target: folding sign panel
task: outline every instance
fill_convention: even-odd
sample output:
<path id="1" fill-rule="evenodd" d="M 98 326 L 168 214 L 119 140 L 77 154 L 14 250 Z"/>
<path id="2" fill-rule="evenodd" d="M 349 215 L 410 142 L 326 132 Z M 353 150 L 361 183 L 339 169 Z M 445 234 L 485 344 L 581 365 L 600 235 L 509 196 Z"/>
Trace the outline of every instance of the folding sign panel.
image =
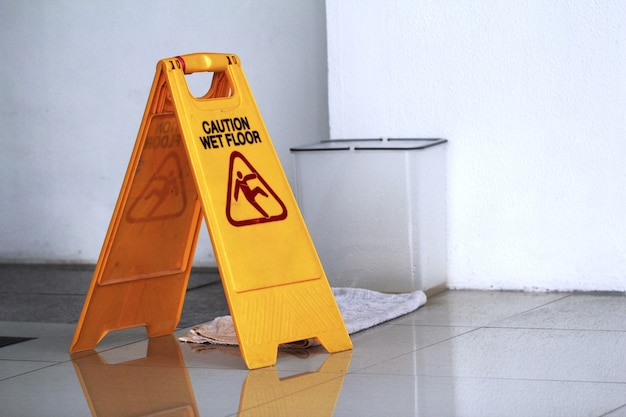
<path id="1" fill-rule="evenodd" d="M 146 325 L 149 337 L 172 333 L 179 320 L 202 217 L 206 220 L 243 358 L 250 369 L 275 364 L 278 344 L 315 337 L 329 352 L 352 349 L 351 343 L 321 264 L 236 55 L 199 53 L 160 61 L 129 166 L 70 350 L 74 352 L 93 348 L 111 330 Z M 184 75 L 202 71 L 213 73 L 211 85 L 205 96 L 195 97 L 190 94 Z"/>

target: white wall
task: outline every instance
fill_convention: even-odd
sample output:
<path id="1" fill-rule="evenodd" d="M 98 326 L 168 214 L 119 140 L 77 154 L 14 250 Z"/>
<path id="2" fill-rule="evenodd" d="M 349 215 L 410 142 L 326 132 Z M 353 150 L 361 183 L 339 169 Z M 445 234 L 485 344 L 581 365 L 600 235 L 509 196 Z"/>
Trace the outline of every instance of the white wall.
<path id="1" fill-rule="evenodd" d="M 587 1 L 479 0 L 463 1 L 441 0 L 421 1 L 327 0 L 330 126 L 332 138 L 381 137 L 444 137 L 450 139 L 448 157 L 449 285 L 454 288 L 501 289 L 600 290 L 626 291 L 626 23 L 626 2 L 619 0 Z"/>
<path id="2" fill-rule="evenodd" d="M 96 262 L 123 179 L 154 75 L 157 61 L 163 58 L 199 51 L 235 53 L 239 56 L 267 127 L 290 180 L 294 170 L 289 147 L 328 137 L 325 19 L 324 2 L 313 0 L 218 1 L 214 0 L 135 0 L 131 1 L 79 0 L 0 0 L 0 48 L 2 52 L 0 118 L 0 262 Z M 213 264 L 208 235 L 204 230 L 195 264 Z"/>

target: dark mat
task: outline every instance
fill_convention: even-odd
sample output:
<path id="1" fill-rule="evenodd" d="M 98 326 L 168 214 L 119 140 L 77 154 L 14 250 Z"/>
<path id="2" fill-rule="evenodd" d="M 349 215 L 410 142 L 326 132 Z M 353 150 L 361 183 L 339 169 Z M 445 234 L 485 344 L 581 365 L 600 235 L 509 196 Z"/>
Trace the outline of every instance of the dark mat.
<path id="1" fill-rule="evenodd" d="M 77 323 L 80 316 L 95 266 L 83 265 L 0 264 L 0 321 L 62 323 Z M 228 308 L 217 268 L 202 267 L 194 268 L 191 272 L 179 327 L 187 327 L 209 321 L 218 316 L 229 314 Z"/>
<path id="2" fill-rule="evenodd" d="M 16 337 L 4 336 L 0 336 L 0 348 L 11 345 L 34 339 L 35 338 L 23 337 Z"/>

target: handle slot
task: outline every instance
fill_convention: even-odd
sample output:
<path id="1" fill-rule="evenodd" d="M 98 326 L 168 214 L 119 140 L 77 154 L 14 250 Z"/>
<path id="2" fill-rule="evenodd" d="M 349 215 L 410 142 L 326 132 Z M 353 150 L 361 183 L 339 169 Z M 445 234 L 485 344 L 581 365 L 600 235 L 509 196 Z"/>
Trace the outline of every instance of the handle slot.
<path id="1" fill-rule="evenodd" d="M 227 72 L 228 66 L 239 62 L 237 56 L 233 55 L 201 53 L 195 53 L 176 57 L 182 68 L 185 75 L 185 79 L 190 94 L 197 99 L 207 99 L 228 98 L 234 96 L 234 89 L 233 84 Z"/>
<path id="2" fill-rule="evenodd" d="M 228 76 L 225 72 L 199 72 L 191 74 L 186 74 L 185 77 L 188 89 L 191 95 L 197 99 L 205 99 L 228 98 L 233 96 L 234 91 Z"/>

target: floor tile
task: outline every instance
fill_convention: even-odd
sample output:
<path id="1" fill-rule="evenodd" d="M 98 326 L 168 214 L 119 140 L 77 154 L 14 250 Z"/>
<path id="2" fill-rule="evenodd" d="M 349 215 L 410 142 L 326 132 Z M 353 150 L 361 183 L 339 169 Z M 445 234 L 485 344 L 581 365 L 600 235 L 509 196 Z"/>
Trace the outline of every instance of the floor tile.
<path id="1" fill-rule="evenodd" d="M 472 330 L 474 328 L 464 327 L 424 326 L 413 326 L 393 325 L 389 324 L 380 326 L 352 335 L 353 347 L 353 352 L 351 370 L 358 370 L 414 351 L 449 339 Z"/>
<path id="2" fill-rule="evenodd" d="M 209 371 L 205 369 L 192 368 L 188 370 L 191 383 L 194 393 L 196 405 L 199 411 L 199 415 L 216 416 L 236 416 L 239 409 L 242 388 L 247 376 L 250 371 L 244 370 L 231 370 L 225 369 L 218 371 Z"/>
<path id="3" fill-rule="evenodd" d="M 508 318 L 512 316 L 544 305 L 568 296 L 564 293 L 537 293 L 492 291 L 446 291 L 429 298 L 425 306 L 419 309 L 417 314 L 413 314 L 398 320 L 399 323 L 406 323 L 422 325 L 457 326 L 484 326 Z"/>
<path id="4" fill-rule="evenodd" d="M 42 368 L 56 364 L 56 362 L 34 361 L 0 360 L 0 380 L 31 372 Z"/>
<path id="5" fill-rule="evenodd" d="M 626 417 L 626 402 L 625 404 L 618 408 L 610 412 L 603 415 L 601 416 L 604 417 Z"/>
<path id="6" fill-rule="evenodd" d="M 276 366 L 248 371 L 238 347 L 195 346 L 178 342 L 177 337 L 188 333 L 189 327 L 229 313 L 217 271 L 194 271 L 189 284 L 179 330 L 174 334 L 148 340 L 145 327 L 110 332 L 94 350 L 69 355 L 69 348 L 92 273 L 91 268 L 18 266 L 14 268 L 0 265 L 0 335 L 31 337 L 36 339 L 0 348 L 0 414 L 14 417 L 110 415 L 208 415 L 220 417 L 297 416 L 515 416 L 590 416 L 626 417 L 626 297 L 622 294 L 604 294 L 447 291 L 430 298 L 425 306 L 410 314 L 352 335 L 354 350 L 329 355 L 323 347 L 278 351 Z"/>
<path id="7" fill-rule="evenodd" d="M 69 361 L 11 378 L 0 381 L 0 401 L 3 415 L 14 417 L 52 416 L 81 417 L 92 415 L 73 366 Z"/>
<path id="8" fill-rule="evenodd" d="M 182 368 L 163 352 L 156 352 L 161 361 L 142 364 L 140 358 L 114 364 L 97 361 L 79 364 L 68 362 L 14 378 L 7 384 L 0 380 L 0 400 L 7 415 L 16 416 L 61 415 L 68 416 L 90 415 L 90 404 L 99 415 L 118 410 L 157 413 L 186 411 L 190 414 L 221 416 L 273 416 L 277 415 L 324 416 L 371 416 L 390 415 L 413 416 L 543 416 L 602 415 L 619 407 L 623 400 L 624 384 L 596 384 L 587 382 L 443 377 L 405 375 L 339 373 L 318 376 L 323 380 L 316 380 L 315 372 L 283 376 L 274 367 L 253 371 L 226 369 Z"/>
<path id="9" fill-rule="evenodd" d="M 598 384 L 579 382 L 501 379 L 437 377 L 348 374 L 345 379 L 333 417 L 368 416 L 419 416 L 508 417 L 543 417 L 600 416 L 619 404 L 624 400 L 624 384 Z"/>
<path id="10" fill-rule="evenodd" d="M 364 372 L 375 373 L 486 378 L 535 379 L 547 380 L 626 383 L 626 361 L 622 361 L 626 354 L 626 332 L 588 332 L 572 330 L 482 328 L 443 342 L 367 368 Z"/>
<path id="11" fill-rule="evenodd" d="M 70 359 L 69 349 L 71 344 L 76 326 L 74 324 L 56 323 L 4 322 L 0 322 L 0 334 L 35 338 L 18 344 L 7 346 L 0 349 L 0 359 L 14 360 L 66 361 Z M 147 335 L 145 328 L 141 327 L 110 333 L 97 345 L 96 350 L 100 351 L 146 339 Z"/>
<path id="12" fill-rule="evenodd" d="M 518 315 L 505 319 L 492 325 L 500 327 L 514 327 L 558 329 L 604 330 L 626 331 L 626 295 L 609 295 L 575 294 Z"/>

